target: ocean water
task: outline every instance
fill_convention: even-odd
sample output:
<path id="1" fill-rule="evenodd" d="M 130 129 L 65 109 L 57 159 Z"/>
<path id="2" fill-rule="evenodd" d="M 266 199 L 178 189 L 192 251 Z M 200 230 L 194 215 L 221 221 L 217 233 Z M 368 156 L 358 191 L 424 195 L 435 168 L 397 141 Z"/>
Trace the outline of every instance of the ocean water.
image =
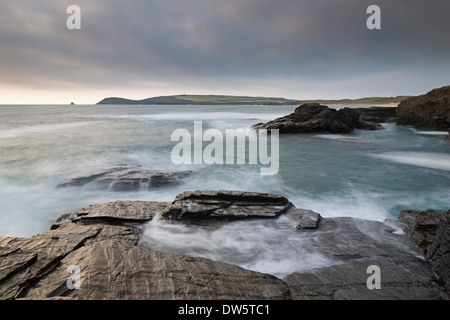
<path id="1" fill-rule="evenodd" d="M 278 175 L 262 176 L 258 165 L 176 165 L 171 162 L 171 151 L 177 143 L 170 140 L 174 129 L 183 128 L 193 132 L 194 121 L 202 121 L 204 129 L 213 128 L 221 130 L 247 128 L 256 123 L 265 122 L 292 112 L 296 106 L 122 106 L 93 105 L 73 106 L 5 106 L 0 106 L 0 236 L 28 237 L 47 230 L 59 215 L 76 211 L 88 205 L 118 200 L 145 200 L 172 201 L 178 193 L 188 190 L 213 190 L 222 189 L 277 193 L 285 196 L 298 207 L 313 210 L 325 217 L 346 216 L 382 221 L 386 218 L 396 218 L 403 209 L 450 209 L 450 145 L 443 140 L 446 133 L 384 124 L 384 131 L 357 131 L 347 135 L 316 134 L 304 135 L 280 135 L 280 162 Z M 154 221 L 145 226 L 145 243 L 168 250 L 172 248 L 178 252 L 196 254 L 239 264 L 245 267 L 274 274 L 286 274 L 295 270 L 336 263 L 294 244 L 304 241 L 297 231 L 281 232 L 286 229 L 295 229 L 295 222 L 284 217 L 274 222 L 260 221 L 231 223 L 210 231 L 168 222 Z M 56 189 L 57 184 L 69 177 L 124 163 L 165 171 L 186 169 L 193 170 L 193 175 L 178 185 L 132 192 L 117 192 L 74 187 Z M 293 250 L 300 259 L 285 261 L 278 255 Z"/>

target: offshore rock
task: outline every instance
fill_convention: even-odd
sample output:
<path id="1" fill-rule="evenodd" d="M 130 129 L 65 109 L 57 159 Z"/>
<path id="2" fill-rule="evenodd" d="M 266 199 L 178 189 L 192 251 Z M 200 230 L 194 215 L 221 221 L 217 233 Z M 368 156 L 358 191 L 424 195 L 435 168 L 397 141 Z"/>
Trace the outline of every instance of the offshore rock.
<path id="1" fill-rule="evenodd" d="M 123 165 L 91 172 L 85 175 L 69 178 L 68 180 L 57 185 L 57 188 L 70 187 L 86 187 L 91 190 L 103 190 L 108 189 L 119 192 L 124 191 L 137 191 L 143 188 L 155 188 L 177 184 L 181 182 L 183 178 L 185 178 L 191 175 L 193 171 L 186 171 L 164 172 L 146 169 L 139 166 L 133 166 Z"/>
<path id="2" fill-rule="evenodd" d="M 445 131 L 450 127 L 450 86 L 445 86 L 440 88 L 434 89 L 423 95 L 406 99 L 399 104 L 397 108 L 397 125 L 407 125 Z"/>
<path id="3" fill-rule="evenodd" d="M 271 121 L 267 123 L 260 123 L 253 126 L 254 129 L 278 129 L 280 133 L 320 133 L 324 132 L 333 133 L 351 133 L 354 129 L 373 130 L 384 129 L 379 123 L 395 121 L 396 107 L 390 107 L 352 108 L 345 108 L 337 110 L 317 103 L 309 103 L 302 105 L 295 109 L 294 113 Z"/>

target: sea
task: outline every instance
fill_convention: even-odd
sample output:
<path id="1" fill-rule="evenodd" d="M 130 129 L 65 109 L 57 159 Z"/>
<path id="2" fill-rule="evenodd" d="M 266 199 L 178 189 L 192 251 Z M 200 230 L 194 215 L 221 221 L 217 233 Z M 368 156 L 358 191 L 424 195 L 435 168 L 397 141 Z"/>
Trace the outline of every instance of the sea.
<path id="1" fill-rule="evenodd" d="M 193 133 L 195 121 L 201 121 L 204 129 L 217 129 L 224 133 L 227 129 L 249 129 L 253 124 L 269 121 L 292 112 L 297 106 L 227 105 L 0 105 L 0 236 L 29 237 L 47 230 L 60 215 L 77 211 L 89 205 L 121 200 L 173 201 L 180 192 L 199 190 L 237 190 L 280 194 L 288 198 L 296 207 L 315 211 L 325 217 L 350 217 L 380 221 L 397 218 L 402 210 L 450 209 L 450 144 L 443 141 L 447 132 L 401 126 L 391 123 L 382 124 L 384 130 L 370 131 L 356 130 L 350 134 L 280 134 L 279 139 L 279 171 L 273 175 L 261 175 L 261 165 L 243 164 L 174 164 L 171 155 L 173 149 L 178 142 L 171 139 L 174 129 L 185 129 Z M 308 249 L 304 234 L 295 230 L 296 221 L 284 216 L 272 221 L 263 220 L 241 221 L 224 224 L 211 229 L 155 219 L 144 226 L 142 243 L 157 249 L 206 257 L 236 264 L 246 268 L 281 276 L 297 271 L 338 263 Z M 56 188 L 58 184 L 70 178 L 122 164 L 164 171 L 191 170 L 193 174 L 175 185 L 121 192 L 81 187 Z M 335 108 L 368 106 L 334 106 Z"/>

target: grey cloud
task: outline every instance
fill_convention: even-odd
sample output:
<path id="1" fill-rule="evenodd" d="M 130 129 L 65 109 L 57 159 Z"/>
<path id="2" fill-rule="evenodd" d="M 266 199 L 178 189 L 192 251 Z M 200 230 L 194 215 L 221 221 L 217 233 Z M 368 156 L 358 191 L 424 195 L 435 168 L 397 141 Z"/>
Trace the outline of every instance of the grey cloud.
<path id="1" fill-rule="evenodd" d="M 450 2 L 441 0 L 421 1 L 417 0 L 375 1 L 382 9 L 382 30 L 370 31 L 365 28 L 366 8 L 374 1 L 358 0 L 331 1 L 265 0 L 159 0 L 147 1 L 141 0 L 121 1 L 117 0 L 75 1 L 82 8 L 82 31 L 70 31 L 65 28 L 66 8 L 74 1 L 28 0 L 17 0 L 0 3 L 0 81 L 44 86 L 71 83 L 83 83 L 100 86 L 132 84 L 141 81 L 190 81 L 200 83 L 202 78 L 215 79 L 215 83 L 231 83 L 237 79 L 282 78 L 295 79 L 296 74 L 303 79 L 335 81 L 396 70 L 432 70 L 429 74 L 449 71 L 448 55 L 450 43 L 446 35 L 450 29 Z M 437 79 L 443 78 L 442 74 L 436 74 Z"/>

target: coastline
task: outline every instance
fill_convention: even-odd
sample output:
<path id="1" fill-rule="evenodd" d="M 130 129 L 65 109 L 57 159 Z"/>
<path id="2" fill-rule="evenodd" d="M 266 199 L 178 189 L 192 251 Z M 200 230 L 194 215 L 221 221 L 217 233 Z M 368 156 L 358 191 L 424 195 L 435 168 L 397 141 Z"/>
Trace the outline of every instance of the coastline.
<path id="1" fill-rule="evenodd" d="M 121 299 L 125 300 L 156 299 L 247 299 L 292 300 L 314 299 L 323 300 L 388 299 L 449 300 L 448 254 L 450 210 L 402 210 L 397 219 L 378 221 L 363 218 L 368 207 L 357 198 L 356 217 L 338 216 L 324 218 L 319 210 L 313 211 L 306 205 L 297 208 L 288 198 L 278 194 L 251 192 L 209 189 L 183 192 L 169 201 L 119 201 L 96 204 L 62 216 L 55 221 L 48 230 L 31 237 L 0 237 L 0 256 L 2 263 L 0 299 Z M 249 228 L 269 227 L 287 234 L 288 242 L 277 239 L 271 243 L 292 242 L 298 247 L 305 249 L 292 264 L 294 269 L 284 269 L 282 275 L 270 273 L 226 260 L 214 259 L 208 253 L 211 238 L 207 232 L 219 230 L 237 221 L 242 222 Z M 274 125 L 284 129 L 299 128 L 327 134 L 319 143 L 327 142 L 328 147 L 339 143 L 336 153 L 340 155 L 341 146 L 353 146 L 344 135 L 356 128 L 371 132 L 381 129 L 379 123 L 399 121 L 398 112 L 419 105 L 415 100 L 448 101 L 435 94 L 449 89 L 443 88 L 421 97 L 406 101 L 396 108 L 369 108 L 334 110 L 317 103 L 301 105 L 291 114 L 258 126 Z M 144 185 L 147 190 L 151 187 L 166 187 L 191 176 L 191 171 L 168 172 L 151 170 L 140 165 L 121 165 L 80 175 L 59 183 L 56 189 L 74 187 L 93 192 L 103 189 L 109 192 L 137 192 Z M 172 251 L 171 247 L 152 237 L 152 232 L 163 234 L 162 238 L 182 242 L 178 247 L 188 247 L 189 237 L 172 239 L 171 235 L 179 233 L 193 236 L 192 230 L 208 235 L 201 240 L 207 245 L 198 248 L 199 255 Z M 410 142 L 421 138 L 421 146 L 428 146 L 432 135 L 409 135 Z M 120 121 L 113 123 L 121 128 L 130 115 L 108 115 Z M 279 254 L 287 253 L 281 248 L 276 248 L 277 255 L 272 262 L 289 264 Z M 333 210 L 341 212 L 348 210 L 348 203 L 342 201 Z M 296 262 L 310 259 L 316 261 L 302 269 Z M 431 117 L 430 127 L 442 125 L 440 117 Z M 433 138 L 433 142 L 440 151 L 448 145 Z M 208 171 L 192 184 L 196 186 L 212 173 Z M 428 114 L 417 111 L 415 115 L 428 122 Z M 156 119 L 172 120 L 173 115 L 164 113 Z M 438 113 L 448 106 L 433 102 Z M 370 145 L 380 141 L 381 136 L 373 134 Z M 301 141 L 290 134 L 291 143 L 296 146 Z M 138 121 L 147 120 L 155 115 L 144 114 Z M 200 113 L 194 112 L 186 122 L 198 117 Z M 229 257 L 236 252 L 225 246 Z M 303 194 L 292 193 L 295 198 L 302 199 Z M 306 161 L 315 164 L 310 171 L 317 170 L 315 161 Z M 244 235 L 251 233 L 240 226 Z M 337 140 L 329 136 L 337 132 Z M 153 142 L 157 143 L 160 136 L 155 136 Z M 238 247 L 246 244 L 239 239 Z M 368 157 L 364 154 L 364 169 Z M 132 121 L 126 128 L 137 125 Z"/>
<path id="2" fill-rule="evenodd" d="M 121 201 L 90 206 L 77 212 L 60 217 L 49 230 L 28 239 L 22 238 L 0 237 L 1 256 L 6 262 L 2 278 L 0 299 L 8 299 L 143 300 L 171 300 L 175 299 L 234 300 L 238 299 L 255 300 L 301 300 L 408 299 L 432 300 L 449 298 L 449 279 L 439 267 L 446 256 L 442 254 L 449 236 L 450 211 L 403 211 L 398 220 L 378 222 L 352 218 L 325 218 L 309 210 L 296 208 L 283 196 L 232 191 L 196 191 L 182 193 L 171 203 L 163 202 Z M 339 260 L 335 265 L 293 273 L 282 278 L 249 270 L 230 264 L 199 257 L 175 254 L 156 250 L 142 243 L 143 226 L 154 219 L 166 219 L 180 223 L 201 223 L 206 229 L 219 222 L 227 224 L 236 219 L 243 220 L 261 219 L 264 211 L 265 219 L 278 219 L 285 214 L 298 222 L 296 232 L 314 240 L 312 249 Z M 368 285 L 370 276 L 367 271 L 373 264 L 381 269 L 380 288 L 375 290 Z M 245 216 L 235 216 L 237 204 Z M 433 242 L 424 244 L 422 239 L 434 238 Z M 285 208 L 274 212 L 274 204 Z M 214 200 L 215 205 L 207 204 L 205 199 Z M 275 215 L 265 216 L 271 209 Z M 255 203 L 265 210 L 255 209 Z"/>

